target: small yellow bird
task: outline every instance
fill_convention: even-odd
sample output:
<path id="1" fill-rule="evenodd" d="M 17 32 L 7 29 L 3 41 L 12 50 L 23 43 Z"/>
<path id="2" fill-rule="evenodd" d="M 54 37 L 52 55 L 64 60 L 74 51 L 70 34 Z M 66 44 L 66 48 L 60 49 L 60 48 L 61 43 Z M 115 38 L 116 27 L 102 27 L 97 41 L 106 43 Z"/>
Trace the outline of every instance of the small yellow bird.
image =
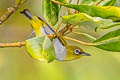
<path id="1" fill-rule="evenodd" d="M 83 49 L 79 48 L 81 47 L 75 46 L 69 46 L 63 38 L 62 35 L 58 35 L 56 34 L 58 32 L 56 32 L 51 28 L 49 24 L 46 23 L 48 22 L 46 22 L 42 19 L 40 17 L 32 16 L 31 12 L 27 9 L 24 9 L 21 13 L 25 15 L 29 20 L 29 21 L 33 28 L 36 34 L 36 36 L 40 36 L 44 34 L 42 33 L 48 34 L 46 35 L 53 34 L 55 33 L 56 35 L 57 36 L 52 39 L 52 40 L 54 47 L 56 58 L 58 60 L 63 61 L 67 61 L 71 60 L 78 59 L 84 56 L 90 56 L 90 54 L 84 52 Z"/>

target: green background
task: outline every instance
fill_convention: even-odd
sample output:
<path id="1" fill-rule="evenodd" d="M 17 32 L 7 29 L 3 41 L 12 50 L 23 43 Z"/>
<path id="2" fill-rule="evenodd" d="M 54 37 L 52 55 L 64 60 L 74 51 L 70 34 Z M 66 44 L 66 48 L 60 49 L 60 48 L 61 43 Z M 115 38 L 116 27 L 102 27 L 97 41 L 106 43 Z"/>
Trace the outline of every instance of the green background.
<path id="1" fill-rule="evenodd" d="M 94 47 L 89 47 L 81 45 L 77 43 L 75 43 L 68 41 L 69 46 L 70 45 L 75 44 L 81 47 L 87 52 L 91 54 L 93 56 L 88 57 L 84 57 L 81 59 L 65 62 L 58 61 L 54 61 L 51 63 L 46 63 L 37 61 L 30 57 L 26 51 L 25 47 L 17 48 L 0 48 L 0 80 L 120 80 L 120 53 L 104 51 L 105 50 L 98 49 Z M 41 0 L 29 0 L 23 5 L 22 5 L 20 9 L 14 14 L 4 23 L 1 25 L 0 26 L 0 42 L 12 42 L 23 41 L 27 39 L 30 34 L 32 30 L 29 23 L 28 22 L 24 17 L 24 16 L 19 13 L 19 12 L 25 8 L 27 8 L 31 10 L 33 14 L 40 16 L 42 16 L 41 4 Z M 116 26 L 118 27 L 107 30 L 101 30 L 96 33 L 94 30 L 83 27 L 81 27 L 80 26 L 79 31 L 88 33 L 96 37 L 97 38 L 114 29 L 118 29 L 120 26 Z M 15 0 L 0 0 L 0 15 L 2 15 L 6 9 L 14 4 Z M 88 42 L 90 41 L 85 39 L 84 38 L 83 36 L 73 35 L 74 34 L 70 35 L 70 36 Z M 120 1 L 118 0 L 116 4 L 116 5 L 120 6 Z"/>

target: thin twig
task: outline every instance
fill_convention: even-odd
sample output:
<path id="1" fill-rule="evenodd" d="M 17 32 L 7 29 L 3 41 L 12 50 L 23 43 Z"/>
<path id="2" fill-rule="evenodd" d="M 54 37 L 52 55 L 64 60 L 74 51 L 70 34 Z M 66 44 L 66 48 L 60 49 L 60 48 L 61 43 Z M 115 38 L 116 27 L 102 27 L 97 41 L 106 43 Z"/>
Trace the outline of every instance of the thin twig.
<path id="1" fill-rule="evenodd" d="M 65 32 L 68 31 L 71 26 L 71 24 L 67 24 L 63 29 L 58 32 L 63 35 L 64 35 Z M 61 2 L 54 0 L 50 0 L 53 2 L 59 5 L 62 5 L 62 3 L 59 3 Z M 72 14 L 71 10 L 69 9 L 67 9 L 68 13 L 68 14 Z M 68 2 L 71 3 L 73 1 L 71 0 Z"/>
<path id="2" fill-rule="evenodd" d="M 15 43 L 0 43 L 0 48 L 9 47 L 20 47 L 25 46 L 25 42 L 17 42 Z"/>
<path id="3" fill-rule="evenodd" d="M 70 8 L 67 8 L 67 11 L 69 15 L 73 13 L 72 12 Z M 72 3 L 72 0 L 70 0 L 69 3 L 69 4 Z"/>
<path id="4" fill-rule="evenodd" d="M 72 26 L 71 24 L 67 24 L 63 29 L 58 32 L 63 35 L 64 35 L 65 32 L 69 30 Z"/>
<path id="5" fill-rule="evenodd" d="M 75 14 L 79 13 L 79 11 L 75 10 L 74 12 Z M 80 0 L 77 0 L 77 6 L 79 4 Z"/>
<path id="6" fill-rule="evenodd" d="M 59 5 L 62 5 L 62 3 L 59 3 L 61 2 L 54 0 L 50 0 L 53 2 Z"/>
<path id="7" fill-rule="evenodd" d="M 88 46 L 93 46 L 95 44 L 91 43 L 88 43 L 77 40 L 69 37 L 64 36 L 63 38 L 69 40 L 80 43 L 80 44 Z"/>
<path id="8" fill-rule="evenodd" d="M 95 39 L 96 41 L 96 38 L 86 33 L 76 32 L 71 32 L 79 35 L 87 36 L 86 37 L 94 41 Z"/>
<path id="9" fill-rule="evenodd" d="M 11 7 L 7 9 L 7 10 L 0 18 L 0 24 L 2 24 L 4 22 L 16 11 L 26 0 L 20 0 L 19 2 L 15 4 Z"/>
<path id="10" fill-rule="evenodd" d="M 60 2 L 55 0 L 50 0 L 53 2 L 59 5 L 64 5 Z M 70 8 L 67 8 L 68 14 L 72 14 L 72 10 L 71 12 Z M 73 1 L 71 0 L 68 2 L 71 3 Z"/>
<path id="11" fill-rule="evenodd" d="M 100 0 L 100 1 L 96 3 L 96 5 L 100 4 L 103 0 Z"/>
<path id="12" fill-rule="evenodd" d="M 62 22 L 58 22 L 57 29 L 56 27 L 56 32 L 58 32 L 58 31 L 61 26 Z"/>
<path id="13" fill-rule="evenodd" d="M 64 32 L 63 36 L 64 36 L 72 32 L 73 32 L 74 29 L 72 24 L 69 28 L 68 26 L 68 30 L 67 28 L 66 32 Z"/>
<path id="14" fill-rule="evenodd" d="M 79 4 L 80 0 L 77 0 L 77 6 Z"/>

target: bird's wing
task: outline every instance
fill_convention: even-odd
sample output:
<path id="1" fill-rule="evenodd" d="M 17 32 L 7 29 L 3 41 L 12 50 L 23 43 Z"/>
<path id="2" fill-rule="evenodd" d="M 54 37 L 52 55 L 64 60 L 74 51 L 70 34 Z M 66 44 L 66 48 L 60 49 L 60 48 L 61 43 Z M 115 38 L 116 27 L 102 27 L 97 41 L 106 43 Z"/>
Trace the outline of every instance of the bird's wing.
<path id="1" fill-rule="evenodd" d="M 59 40 L 59 36 L 55 38 L 54 37 L 52 41 L 54 46 L 56 57 L 57 60 L 64 60 L 64 59 L 66 55 L 66 48 L 62 42 L 60 38 Z M 46 35 L 55 33 L 55 31 L 47 24 L 48 25 L 43 25 L 43 27 L 42 28 L 44 33 L 46 33 Z"/>
<path id="2" fill-rule="evenodd" d="M 61 42 L 59 38 L 54 38 L 53 41 L 53 43 L 56 55 L 56 59 L 59 60 L 64 60 L 64 59 L 66 55 L 66 48 Z"/>
<path id="3" fill-rule="evenodd" d="M 42 30 L 42 33 L 46 33 L 48 36 L 48 34 L 52 34 L 55 33 L 55 32 L 49 24 L 41 18 L 39 17 L 37 18 L 43 22 L 41 30 Z"/>

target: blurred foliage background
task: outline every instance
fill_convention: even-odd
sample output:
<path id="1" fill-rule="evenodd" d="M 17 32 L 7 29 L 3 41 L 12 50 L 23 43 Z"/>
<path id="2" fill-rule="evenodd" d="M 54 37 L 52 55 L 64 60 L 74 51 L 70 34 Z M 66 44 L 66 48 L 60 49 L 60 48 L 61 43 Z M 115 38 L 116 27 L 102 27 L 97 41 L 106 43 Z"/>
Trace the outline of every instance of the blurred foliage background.
<path id="1" fill-rule="evenodd" d="M 120 53 L 106 51 L 98 49 L 94 47 L 89 47 L 85 46 L 75 43 L 68 41 L 69 44 L 75 44 L 81 47 L 87 52 L 91 54 L 93 56 L 88 57 L 84 57 L 81 59 L 65 62 L 55 61 L 51 63 L 48 63 L 40 62 L 31 58 L 28 54 L 25 49 L 25 47 L 19 48 L 0 48 L 0 80 L 120 80 Z M 29 23 L 28 22 L 24 17 L 24 16 L 19 13 L 19 12 L 25 8 L 27 8 L 31 10 L 35 15 L 42 16 L 41 4 L 41 0 L 29 0 L 23 5 L 22 5 L 20 9 L 16 11 L 16 13 L 11 16 L 6 22 L 1 25 L 0 26 L 0 42 L 13 42 L 22 41 L 26 40 L 32 31 L 32 30 Z M 101 37 L 99 36 L 103 35 L 111 30 L 119 28 L 120 26 L 116 26 L 118 27 L 107 30 L 101 30 L 97 32 L 94 32 L 94 30 L 82 27 L 79 28 L 79 31 L 88 33 L 96 37 Z M 0 15 L 2 15 L 6 9 L 14 4 L 15 0 L 0 0 Z M 84 37 L 76 35 L 74 35 L 75 38 L 88 42 L 88 40 L 84 39 Z M 120 1 L 118 0 L 116 3 L 117 6 L 120 6 Z M 70 35 L 73 36 L 73 35 L 74 34 Z"/>

